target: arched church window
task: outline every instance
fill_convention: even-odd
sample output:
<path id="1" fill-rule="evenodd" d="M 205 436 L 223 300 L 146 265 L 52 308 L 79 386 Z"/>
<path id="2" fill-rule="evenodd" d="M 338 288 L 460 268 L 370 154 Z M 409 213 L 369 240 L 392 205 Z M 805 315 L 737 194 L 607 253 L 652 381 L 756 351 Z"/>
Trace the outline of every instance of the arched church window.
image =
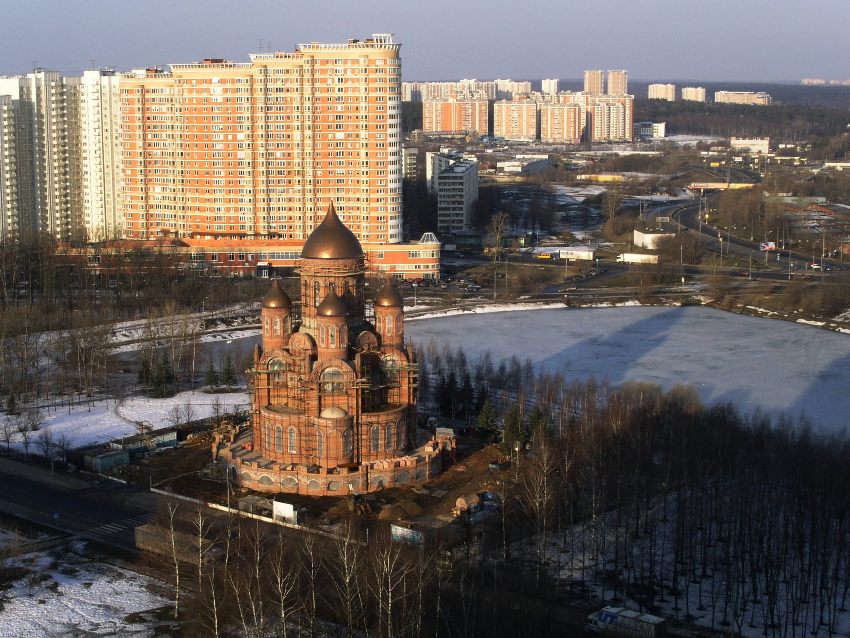
<path id="1" fill-rule="evenodd" d="M 297 453 L 297 435 L 295 427 L 290 427 L 288 431 L 288 453 L 293 454 Z"/>
<path id="2" fill-rule="evenodd" d="M 275 317 L 273 323 L 274 331 L 274 335 L 278 337 L 281 333 L 281 328 L 280 319 L 279 317 Z"/>
<path id="3" fill-rule="evenodd" d="M 336 290 L 336 283 L 334 282 L 329 282 L 327 285 L 328 290 L 329 294 L 331 292 L 335 292 Z"/>
<path id="4" fill-rule="evenodd" d="M 351 292 L 351 285 L 350 280 L 345 280 L 344 285 L 344 294 L 348 296 Z"/>
<path id="5" fill-rule="evenodd" d="M 342 392 L 344 385 L 344 376 L 342 371 L 334 367 L 329 367 L 322 372 L 320 376 L 320 385 L 321 391 L 325 394 L 333 394 Z"/>
<path id="6" fill-rule="evenodd" d="M 320 289 L 321 287 L 319 281 L 314 281 L 313 288 L 313 303 L 314 307 L 318 307 L 320 304 Z"/>
<path id="7" fill-rule="evenodd" d="M 279 426 L 275 426 L 275 451 L 279 453 L 283 452 L 283 434 L 282 427 L 278 425 Z"/>
<path id="8" fill-rule="evenodd" d="M 376 452 L 380 450 L 380 430 L 378 426 L 373 426 L 371 430 L 371 451 Z"/>
<path id="9" fill-rule="evenodd" d="M 403 320 L 401 314 L 399 314 L 396 318 L 396 334 L 402 334 L 403 329 L 402 324 Z"/>
<path id="10" fill-rule="evenodd" d="M 393 433 L 393 425 L 388 423 L 385 427 L 384 448 L 386 452 L 392 449 L 394 440 Z"/>
<path id="11" fill-rule="evenodd" d="M 266 317 L 264 322 L 265 326 L 265 334 L 268 335 L 270 334 L 270 321 L 268 317 Z"/>
<path id="12" fill-rule="evenodd" d="M 390 335 L 392 335 L 393 331 L 393 319 L 390 315 L 385 318 L 385 334 L 389 336 Z"/>
<path id="13" fill-rule="evenodd" d="M 329 327 L 328 329 L 329 347 L 333 348 L 336 347 L 336 329 L 333 327 Z"/>
<path id="14" fill-rule="evenodd" d="M 343 452 L 344 456 L 349 457 L 352 455 L 353 447 L 353 438 L 351 429 L 346 429 L 343 434 Z"/>

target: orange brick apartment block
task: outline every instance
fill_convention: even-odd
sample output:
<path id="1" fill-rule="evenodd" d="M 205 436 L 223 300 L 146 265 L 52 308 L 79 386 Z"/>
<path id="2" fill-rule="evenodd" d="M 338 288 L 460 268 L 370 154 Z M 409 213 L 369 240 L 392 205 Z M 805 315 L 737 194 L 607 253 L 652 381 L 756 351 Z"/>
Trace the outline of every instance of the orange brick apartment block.
<path id="1" fill-rule="evenodd" d="M 331 202 L 368 253 L 402 241 L 402 171 L 400 137 L 400 45 L 388 34 L 377 34 L 363 41 L 353 40 L 343 44 L 300 44 L 295 51 L 252 55 L 250 64 L 209 58 L 198 63 L 171 65 L 169 74 L 153 68 L 124 74 L 120 82 L 123 139 L 126 235 L 137 240 L 173 235 L 205 255 L 238 252 L 296 254 Z M 288 259 L 275 265 L 293 265 L 296 259 Z M 437 260 L 428 269 L 438 272 Z"/>

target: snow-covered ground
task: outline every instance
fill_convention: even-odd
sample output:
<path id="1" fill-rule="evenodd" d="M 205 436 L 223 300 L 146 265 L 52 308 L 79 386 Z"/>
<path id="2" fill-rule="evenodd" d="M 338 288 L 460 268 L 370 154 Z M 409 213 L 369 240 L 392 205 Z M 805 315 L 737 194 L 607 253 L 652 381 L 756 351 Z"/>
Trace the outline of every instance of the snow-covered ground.
<path id="1" fill-rule="evenodd" d="M 743 316 L 703 307 L 630 307 L 624 308 L 568 309 L 563 308 L 518 312 L 435 317 L 408 323 L 407 336 L 422 345 L 432 340 L 462 347 L 470 359 L 489 351 L 495 360 L 517 356 L 522 360 L 529 359 L 541 370 L 563 373 L 569 379 L 606 378 L 615 385 L 630 380 L 655 382 L 666 388 L 679 384 L 692 384 L 706 403 L 733 402 L 745 413 L 759 408 L 775 417 L 782 413 L 794 418 L 804 414 L 818 426 L 835 430 L 845 428 L 850 408 L 850 340 L 846 335 L 783 321 Z"/>
<path id="2" fill-rule="evenodd" d="M 154 636 L 154 614 L 149 612 L 168 605 L 169 601 L 151 590 L 152 581 L 144 576 L 108 565 L 93 562 L 73 552 L 62 551 L 61 562 L 49 552 L 36 552 L 13 559 L 12 564 L 26 569 L 31 573 L 13 582 L 9 588 L 1 593 L 0 636 L 7 638 L 67 637 L 75 636 Z"/>
<path id="3" fill-rule="evenodd" d="M 173 425 L 170 416 L 177 405 L 184 416 L 188 404 L 195 419 L 205 418 L 212 415 L 217 398 L 223 412 L 232 412 L 235 405 L 244 410 L 248 408 L 248 394 L 244 388 L 235 392 L 216 394 L 207 394 L 200 391 L 186 391 L 171 397 L 159 399 L 137 396 L 125 399 L 116 406 L 114 401 L 97 401 L 90 407 L 86 405 L 75 406 L 69 414 L 68 409 L 42 410 L 43 421 L 39 430 L 49 430 L 56 440 L 64 434 L 72 448 L 107 442 L 125 436 L 138 434 L 138 424 L 149 425 L 156 429 Z M 14 448 L 23 449 L 21 435 L 16 433 L 12 442 Z M 37 434 L 30 439 L 30 452 L 38 454 L 38 446 L 35 440 Z"/>

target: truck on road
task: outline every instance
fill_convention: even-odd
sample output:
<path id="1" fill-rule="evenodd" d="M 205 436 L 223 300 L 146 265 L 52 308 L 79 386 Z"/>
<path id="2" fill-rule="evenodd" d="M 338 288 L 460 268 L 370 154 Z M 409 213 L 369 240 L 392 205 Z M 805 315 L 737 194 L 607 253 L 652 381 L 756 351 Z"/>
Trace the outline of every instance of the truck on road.
<path id="1" fill-rule="evenodd" d="M 658 264 L 658 255 L 653 254 L 633 253 L 623 253 L 617 256 L 616 261 L 623 263 L 645 263 Z"/>
<path id="2" fill-rule="evenodd" d="M 607 606 L 589 615 L 584 628 L 586 632 L 624 636 L 630 638 L 663 638 L 666 633 L 666 620 L 657 616 L 643 613 L 621 607 Z"/>

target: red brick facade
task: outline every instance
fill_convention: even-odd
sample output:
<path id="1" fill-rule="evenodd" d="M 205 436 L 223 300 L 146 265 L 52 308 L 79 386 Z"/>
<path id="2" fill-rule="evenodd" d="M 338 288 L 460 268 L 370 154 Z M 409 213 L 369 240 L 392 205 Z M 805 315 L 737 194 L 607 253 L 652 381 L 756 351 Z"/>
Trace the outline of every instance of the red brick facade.
<path id="1" fill-rule="evenodd" d="M 242 439 L 221 454 L 230 460 L 236 480 L 246 486 L 264 491 L 333 494 L 369 491 L 385 487 L 423 482 L 439 469 L 440 444 L 436 442 L 413 452 L 417 374 L 415 352 L 405 344 L 403 301 L 390 279 L 373 302 L 375 323 L 367 320 L 365 290 L 365 256 L 355 236 L 340 222 L 331 206 L 327 215 L 304 245 L 301 262 L 300 324 L 293 320 L 292 303 L 275 279 L 263 300 L 261 314 L 262 346 L 255 349 L 253 367 L 249 374 L 252 410 L 251 444 Z"/>

